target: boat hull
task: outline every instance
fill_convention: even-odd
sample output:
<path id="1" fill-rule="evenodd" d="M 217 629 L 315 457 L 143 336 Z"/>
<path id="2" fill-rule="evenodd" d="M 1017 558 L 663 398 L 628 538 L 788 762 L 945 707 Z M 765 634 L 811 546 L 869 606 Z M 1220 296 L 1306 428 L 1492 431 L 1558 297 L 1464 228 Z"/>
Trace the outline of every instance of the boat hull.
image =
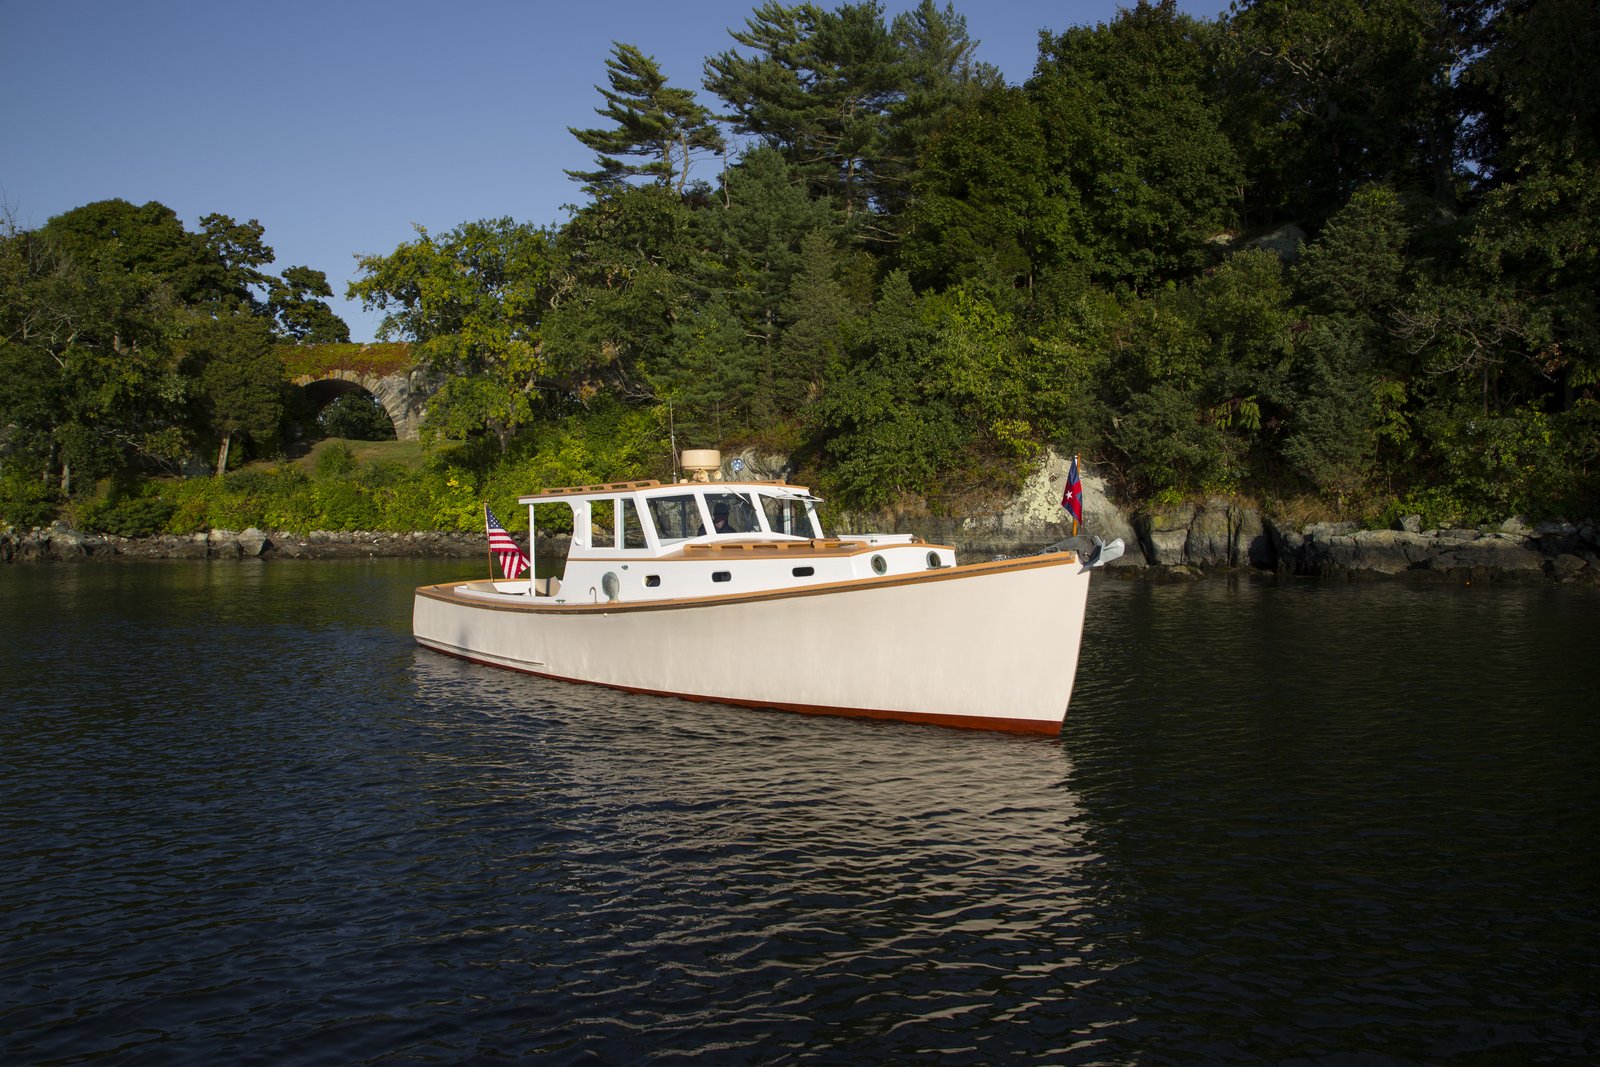
<path id="1" fill-rule="evenodd" d="M 961 727 L 1050 734 L 1059 732 L 1073 690 L 1090 574 L 1070 552 L 951 568 L 913 577 L 877 579 L 771 592 L 670 601 L 571 605 L 540 604 L 538 598 L 475 598 L 462 583 L 420 588 L 414 599 L 414 633 L 420 645 L 461 658 L 561 680 L 597 684 L 635 692 L 818 714 L 897 719 Z"/>

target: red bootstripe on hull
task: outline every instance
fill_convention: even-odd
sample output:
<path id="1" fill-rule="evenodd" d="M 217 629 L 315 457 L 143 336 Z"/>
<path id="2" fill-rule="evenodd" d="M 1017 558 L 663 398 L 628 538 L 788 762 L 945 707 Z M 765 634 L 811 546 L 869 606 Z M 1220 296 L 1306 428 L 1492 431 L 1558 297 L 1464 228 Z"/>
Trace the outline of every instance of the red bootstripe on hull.
<path id="1" fill-rule="evenodd" d="M 552 680 L 576 684 L 587 684 L 636 694 L 669 697 L 701 703 L 714 703 L 752 708 L 766 708 L 812 715 L 903 721 L 956 728 L 1042 735 L 1058 735 L 1063 722 L 1000 717 L 943 715 L 892 710 L 864 709 L 744 700 L 678 693 L 566 677 L 484 659 L 456 651 L 442 648 L 420 640 L 419 645 L 430 650 L 475 664 L 510 670 Z"/>

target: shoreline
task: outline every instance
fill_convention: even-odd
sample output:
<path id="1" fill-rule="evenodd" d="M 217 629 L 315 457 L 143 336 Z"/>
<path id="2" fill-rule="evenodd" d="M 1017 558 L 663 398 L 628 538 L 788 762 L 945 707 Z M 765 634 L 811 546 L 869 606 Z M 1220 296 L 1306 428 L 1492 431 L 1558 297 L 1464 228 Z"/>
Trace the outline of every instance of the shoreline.
<path id="1" fill-rule="evenodd" d="M 1272 575 L 1353 580 L 1392 578 L 1454 583 L 1486 582 L 1600 587 L 1600 529 L 1592 524 L 1546 524 L 1530 529 L 1512 521 L 1497 529 L 1365 530 L 1349 524 L 1318 523 L 1291 530 L 1215 502 L 1216 510 L 1186 508 L 1181 516 L 1138 514 L 1127 529 L 1103 526 L 1105 539 L 1123 535 L 1128 552 L 1107 568 L 1108 575 L 1177 582 L 1227 574 Z M 314 531 L 306 534 L 254 529 L 134 538 L 85 533 L 60 525 L 23 532 L 0 530 L 0 564 L 187 560 L 412 558 L 417 559 L 471 559 L 485 556 L 485 536 L 477 532 Z M 1068 531 L 1057 524 L 979 530 L 965 524 L 933 522 L 929 540 L 953 544 L 966 562 L 1000 556 L 1032 554 L 1062 539 Z M 539 537 L 537 556 L 565 556 L 565 536 Z"/>

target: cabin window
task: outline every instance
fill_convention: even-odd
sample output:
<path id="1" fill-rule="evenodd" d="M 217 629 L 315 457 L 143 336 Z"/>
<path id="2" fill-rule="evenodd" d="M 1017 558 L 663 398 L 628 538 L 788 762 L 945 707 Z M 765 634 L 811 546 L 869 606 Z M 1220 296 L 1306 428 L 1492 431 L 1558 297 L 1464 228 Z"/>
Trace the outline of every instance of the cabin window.
<path id="1" fill-rule="evenodd" d="M 712 574 L 712 582 L 722 583 L 731 581 L 731 572 L 725 571 L 717 571 Z"/>
<path id="2" fill-rule="evenodd" d="M 887 572 L 888 568 L 886 560 L 882 555 L 874 554 L 871 558 L 870 563 L 873 573 L 877 575 L 883 575 Z"/>
<path id="3" fill-rule="evenodd" d="M 809 577 L 814 575 L 815 571 L 814 567 L 810 566 L 797 566 L 792 569 L 793 576 L 798 577 Z"/>
<path id="4" fill-rule="evenodd" d="M 938 569 L 943 565 L 937 552 L 929 551 L 926 557 L 927 565 L 929 569 Z"/>
<path id="5" fill-rule="evenodd" d="M 772 532 L 809 539 L 814 536 L 812 526 L 805 501 L 799 499 L 768 496 L 762 496 L 762 503 L 768 527 Z"/>
<path id="6" fill-rule="evenodd" d="M 696 497 L 692 494 L 649 498 L 648 502 L 652 519 L 661 542 L 669 542 L 683 540 L 696 535 L 702 524 L 701 516 Z"/>
<path id="7" fill-rule="evenodd" d="M 648 547 L 636 504 L 626 498 L 618 500 L 619 525 L 623 532 L 623 542 L 621 546 L 627 549 L 644 549 Z"/>
<path id="8" fill-rule="evenodd" d="M 700 531 L 726 534 L 751 533 L 759 530 L 754 508 L 747 497 L 731 492 L 706 493 L 706 503 L 714 521 L 710 531 Z"/>
<path id="9" fill-rule="evenodd" d="M 653 588 L 659 587 L 661 583 L 661 579 L 659 575 L 647 575 L 644 579 L 644 584 L 646 587 Z"/>

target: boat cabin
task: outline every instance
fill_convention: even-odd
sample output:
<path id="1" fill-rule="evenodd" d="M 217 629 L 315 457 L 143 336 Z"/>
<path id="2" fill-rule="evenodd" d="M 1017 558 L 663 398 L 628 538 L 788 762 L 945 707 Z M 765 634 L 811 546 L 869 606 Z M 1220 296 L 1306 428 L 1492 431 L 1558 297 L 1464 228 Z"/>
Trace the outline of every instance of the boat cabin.
<path id="1" fill-rule="evenodd" d="M 803 486 L 769 482 L 687 482 L 668 484 L 650 480 L 554 489 L 518 498 L 529 510 L 530 544 L 537 530 L 538 509 L 558 504 L 570 509 L 572 535 L 563 575 L 558 579 L 499 581 L 479 591 L 496 595 L 532 596 L 549 605 L 652 601 L 776 591 L 803 586 L 900 577 L 956 565 L 953 547 L 929 545 L 913 535 L 828 535 L 817 513 L 818 500 Z"/>

